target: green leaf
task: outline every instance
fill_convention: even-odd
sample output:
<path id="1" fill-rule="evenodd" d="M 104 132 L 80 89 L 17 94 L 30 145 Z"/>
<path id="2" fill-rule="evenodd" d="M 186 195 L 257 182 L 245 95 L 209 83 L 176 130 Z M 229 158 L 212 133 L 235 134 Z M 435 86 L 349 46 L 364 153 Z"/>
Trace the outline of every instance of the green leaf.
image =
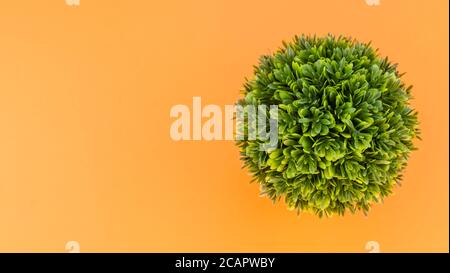
<path id="1" fill-rule="evenodd" d="M 297 121 L 300 123 L 308 123 L 312 121 L 312 119 L 310 118 L 301 118 Z"/>
<path id="2" fill-rule="evenodd" d="M 297 171 L 296 167 L 294 163 L 289 163 L 288 167 L 286 171 L 286 176 L 287 178 L 291 178 L 295 177 L 295 176 L 297 172 Z"/>
<path id="3" fill-rule="evenodd" d="M 292 68 L 295 69 L 293 70 L 299 74 L 296 75 L 301 75 L 302 71 L 300 65 L 296 62 L 294 62 L 296 61 L 292 62 Z"/>
<path id="4" fill-rule="evenodd" d="M 282 151 L 281 149 L 277 149 L 273 151 L 272 151 L 269 156 L 270 159 L 271 157 L 271 159 L 279 157 L 281 154 L 282 156 Z"/>
<path id="5" fill-rule="evenodd" d="M 280 90 L 279 93 L 280 98 L 284 101 L 292 101 L 293 97 L 290 93 L 286 91 Z"/>
<path id="6" fill-rule="evenodd" d="M 383 160 L 376 160 L 375 163 L 378 164 L 387 165 L 391 163 L 391 161 Z"/>
<path id="7" fill-rule="evenodd" d="M 321 131 L 322 127 L 320 123 L 317 123 L 313 125 L 311 135 L 314 136 L 318 135 Z"/>
<path id="8" fill-rule="evenodd" d="M 287 147 L 288 146 L 294 145 L 298 143 L 296 140 L 291 139 L 287 139 L 283 141 L 283 145 L 284 143 Z"/>
<path id="9" fill-rule="evenodd" d="M 326 179 L 330 179 L 334 177 L 334 168 L 332 166 L 328 166 L 324 171 L 324 176 Z"/>
<path id="10" fill-rule="evenodd" d="M 329 196 L 323 196 L 323 197 L 320 202 L 320 209 L 324 210 L 325 209 L 329 206 L 331 200 Z"/>
<path id="11" fill-rule="evenodd" d="M 311 148 L 313 143 L 311 139 L 312 138 L 310 138 L 306 136 L 302 136 L 299 141 L 299 143 L 303 148 L 307 148 L 307 149 Z"/>
<path id="12" fill-rule="evenodd" d="M 328 134 L 329 132 L 329 130 L 327 126 L 323 126 L 322 125 L 320 134 L 323 135 L 323 136 Z"/>
<path id="13" fill-rule="evenodd" d="M 312 66 L 308 64 L 305 64 L 301 66 L 301 72 L 302 76 L 309 78 L 312 78 L 314 76 L 314 72 Z"/>

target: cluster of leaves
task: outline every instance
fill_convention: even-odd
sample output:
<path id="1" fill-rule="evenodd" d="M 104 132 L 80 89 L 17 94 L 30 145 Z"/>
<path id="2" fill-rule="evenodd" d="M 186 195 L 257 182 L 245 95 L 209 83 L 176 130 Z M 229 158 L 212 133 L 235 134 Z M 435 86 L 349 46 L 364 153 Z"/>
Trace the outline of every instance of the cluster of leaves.
<path id="1" fill-rule="evenodd" d="M 283 197 L 289 209 L 313 212 L 321 217 L 336 214 L 342 215 L 348 210 L 352 212 L 359 210 L 367 213 L 372 203 L 378 202 L 391 193 L 394 185 L 399 183 L 410 153 L 414 148 L 412 140 L 419 135 L 417 113 L 409 105 L 411 87 L 406 87 L 402 82 L 394 64 L 390 63 L 387 58 L 381 58 L 371 46 L 346 37 L 328 35 L 324 37 L 296 36 L 291 43 L 285 43 L 275 54 L 261 57 L 259 65 L 254 68 L 254 77 L 244 84 L 244 97 L 237 103 L 243 106 L 278 105 L 278 141 L 276 149 L 264 150 L 259 149 L 261 143 L 267 142 L 267 139 L 241 140 L 237 141 L 244 164 L 261 186 L 263 194 L 275 201 Z M 250 125 L 243 123 L 245 129 Z"/>

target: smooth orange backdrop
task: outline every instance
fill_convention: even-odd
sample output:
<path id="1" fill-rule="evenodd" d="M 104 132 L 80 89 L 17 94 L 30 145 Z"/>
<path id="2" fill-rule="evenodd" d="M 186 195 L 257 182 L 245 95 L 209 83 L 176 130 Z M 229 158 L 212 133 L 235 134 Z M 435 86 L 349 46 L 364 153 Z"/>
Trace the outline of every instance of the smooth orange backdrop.
<path id="1" fill-rule="evenodd" d="M 0 251 L 26 251 L 65 252 L 66 241 L 79 241 L 82 251 L 170 252 L 174 251 L 329 252 L 365 252 L 366 241 L 378 241 L 382 252 L 448 251 L 449 214 L 448 123 L 448 0 L 381 0 L 381 6 L 368 6 L 364 0 L 252 1 L 225 0 L 215 1 L 82 0 L 79 7 L 67 7 L 64 0 L 2 1 L 0 5 Z M 275 206 L 266 198 L 258 198 L 259 188 L 241 168 L 237 149 L 231 141 L 174 142 L 169 135 L 171 107 L 176 104 L 191 105 L 193 96 L 201 96 L 204 104 L 232 104 L 237 100 L 245 76 L 249 77 L 260 55 L 275 51 L 283 41 L 302 33 L 323 35 L 328 33 L 350 35 L 362 41 L 370 41 L 398 65 L 406 83 L 414 85 L 412 105 L 419 111 L 423 141 L 416 142 L 419 150 L 413 153 L 401 187 L 381 205 L 374 206 L 368 217 L 358 214 L 322 219 L 306 214 L 298 217 L 281 203 Z"/>

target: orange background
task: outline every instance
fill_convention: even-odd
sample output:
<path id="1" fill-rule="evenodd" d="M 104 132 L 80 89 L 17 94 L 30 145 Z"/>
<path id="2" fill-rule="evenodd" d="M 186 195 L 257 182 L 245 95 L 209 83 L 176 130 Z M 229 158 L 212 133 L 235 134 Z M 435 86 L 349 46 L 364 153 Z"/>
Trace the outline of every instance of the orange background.
<path id="1" fill-rule="evenodd" d="M 74 240 L 80 243 L 82 252 L 105 251 L 170 252 L 174 251 L 337 252 L 365 252 L 366 241 L 378 241 L 382 252 L 448 251 L 449 214 L 448 123 L 448 0 L 381 0 L 381 6 L 368 6 L 364 0 L 220 1 L 147 1 L 82 0 L 79 7 L 68 7 L 63 0 L 17 1 L 1 0 L 0 8 L 0 251 L 65 252 L 66 241 Z M 381 205 L 375 205 L 367 218 L 360 214 L 322 219 L 306 214 L 298 217 L 280 204 L 275 206 L 266 198 L 258 198 L 259 188 L 241 168 L 237 149 L 232 141 L 172 141 L 169 135 L 171 107 L 176 104 L 192 105 L 192 96 L 201 96 L 203 104 L 232 105 L 237 99 L 245 77 L 250 75 L 260 55 L 272 52 L 294 35 L 303 33 L 323 35 L 329 33 L 350 35 L 362 41 L 372 41 L 382 54 L 397 62 L 407 84 L 413 84 L 414 106 L 420 113 L 423 141 L 416 142 L 419 150 L 413 153 L 401 187 Z"/>

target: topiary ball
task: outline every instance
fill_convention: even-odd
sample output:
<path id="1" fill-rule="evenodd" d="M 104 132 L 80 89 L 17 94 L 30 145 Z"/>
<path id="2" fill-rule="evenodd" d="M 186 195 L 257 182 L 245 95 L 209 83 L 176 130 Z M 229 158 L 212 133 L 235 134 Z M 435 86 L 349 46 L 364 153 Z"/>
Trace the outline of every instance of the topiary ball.
<path id="1" fill-rule="evenodd" d="M 239 106 L 278 105 L 278 141 L 273 149 L 261 150 L 259 145 L 269 140 L 260 138 L 252 139 L 246 138 L 237 141 L 244 164 L 261 186 L 262 193 L 275 201 L 284 198 L 287 208 L 311 212 L 320 216 L 343 215 L 348 210 L 353 212 L 361 210 L 366 214 L 373 203 L 381 201 L 392 192 L 394 185 L 399 184 L 410 153 L 414 148 L 412 140 L 419 135 L 417 113 L 409 105 L 411 87 L 406 87 L 395 65 L 383 58 L 368 43 L 362 43 L 350 38 L 329 35 L 324 37 L 296 36 L 291 43 L 283 42 L 283 46 L 275 54 L 260 57 L 259 65 L 254 67 L 254 77 L 245 81 L 243 93 L 244 97 L 237 102 Z M 244 123 L 245 131 L 250 125 Z"/>

